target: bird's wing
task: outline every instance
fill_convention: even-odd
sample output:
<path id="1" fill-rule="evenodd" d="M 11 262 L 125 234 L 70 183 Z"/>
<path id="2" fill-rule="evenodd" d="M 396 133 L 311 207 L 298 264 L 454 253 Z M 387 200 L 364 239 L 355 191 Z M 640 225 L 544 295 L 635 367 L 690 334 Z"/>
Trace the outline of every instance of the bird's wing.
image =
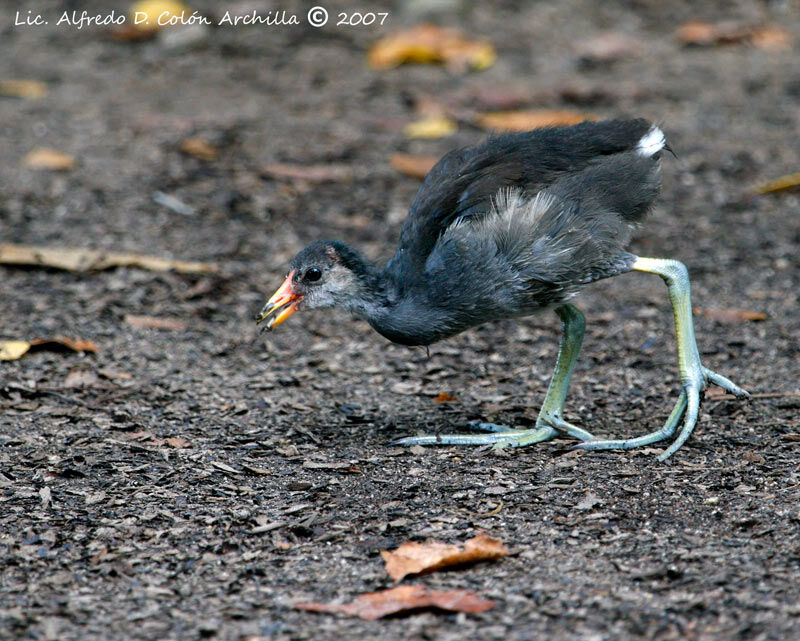
<path id="1" fill-rule="evenodd" d="M 579 171 L 597 158 L 635 149 L 645 141 L 653 126 L 644 119 L 583 122 L 577 126 L 545 128 L 517 134 L 502 134 L 476 146 L 455 150 L 445 155 L 429 173 L 416 195 L 402 229 L 398 250 L 386 268 L 410 282 L 421 276 L 425 262 L 440 235 L 454 222 L 465 217 L 491 215 L 493 198 L 504 188 L 518 189 L 526 193 L 536 193 L 567 173 Z"/>

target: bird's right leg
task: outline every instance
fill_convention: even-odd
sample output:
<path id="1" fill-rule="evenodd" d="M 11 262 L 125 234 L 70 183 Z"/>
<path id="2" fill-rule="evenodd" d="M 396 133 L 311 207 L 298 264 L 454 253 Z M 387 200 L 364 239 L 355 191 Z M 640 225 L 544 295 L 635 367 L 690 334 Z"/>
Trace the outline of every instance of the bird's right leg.
<path id="1" fill-rule="evenodd" d="M 428 445 L 439 444 L 462 445 L 493 445 L 497 449 L 523 446 L 552 439 L 562 431 L 582 440 L 594 440 L 592 434 L 563 420 L 562 414 L 569 382 L 583 339 L 585 324 L 584 315 L 572 304 L 564 304 L 555 310 L 562 322 L 563 331 L 555 369 L 549 387 L 534 428 L 526 430 L 515 429 L 507 426 L 475 421 L 469 424 L 471 428 L 490 433 L 481 435 L 453 434 L 410 437 L 397 440 L 392 444 L 407 445 Z"/>

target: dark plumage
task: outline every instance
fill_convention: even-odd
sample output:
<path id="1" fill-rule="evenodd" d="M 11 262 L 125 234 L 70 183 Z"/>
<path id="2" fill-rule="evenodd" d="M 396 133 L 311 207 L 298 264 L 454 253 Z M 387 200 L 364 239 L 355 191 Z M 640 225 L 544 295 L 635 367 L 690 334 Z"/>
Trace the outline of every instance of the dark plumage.
<path id="1" fill-rule="evenodd" d="M 659 152 L 667 147 L 661 130 L 643 119 L 587 122 L 571 127 L 544 128 L 524 133 L 499 135 L 477 145 L 449 152 L 433 167 L 420 188 L 401 231 L 399 248 L 383 270 L 366 260 L 360 253 L 337 241 L 315 241 L 293 259 L 286 282 L 265 306 L 260 317 L 272 328 L 300 308 L 344 307 L 362 318 L 389 340 L 406 345 L 427 345 L 488 321 L 528 315 L 553 306 L 565 318 L 577 319 L 580 312 L 568 303 L 586 284 L 635 269 L 663 274 L 666 265 L 637 266 L 637 258 L 625 250 L 633 227 L 643 220 L 660 190 Z M 576 329 L 569 339 L 581 345 Z"/>

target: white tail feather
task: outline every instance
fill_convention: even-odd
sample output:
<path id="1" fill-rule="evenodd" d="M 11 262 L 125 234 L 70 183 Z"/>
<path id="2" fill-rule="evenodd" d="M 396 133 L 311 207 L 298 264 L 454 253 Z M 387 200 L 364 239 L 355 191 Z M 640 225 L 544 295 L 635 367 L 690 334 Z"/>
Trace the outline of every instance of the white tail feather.
<path id="1" fill-rule="evenodd" d="M 656 126 L 653 126 L 640 140 L 637 146 L 637 153 L 642 156 L 651 157 L 660 151 L 665 147 L 666 143 L 664 134 L 662 130 Z"/>

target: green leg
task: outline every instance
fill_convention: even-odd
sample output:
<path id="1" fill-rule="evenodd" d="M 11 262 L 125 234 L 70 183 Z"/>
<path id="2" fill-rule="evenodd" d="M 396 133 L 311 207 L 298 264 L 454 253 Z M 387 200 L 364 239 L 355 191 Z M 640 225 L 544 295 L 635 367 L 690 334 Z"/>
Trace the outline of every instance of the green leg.
<path id="1" fill-rule="evenodd" d="M 726 378 L 706 368 L 701 364 L 694 333 L 688 272 L 683 264 L 675 260 L 644 258 L 638 257 L 631 268 L 637 271 L 657 274 L 666 282 L 673 310 L 678 350 L 678 367 L 683 390 L 674 408 L 662 429 L 637 438 L 625 440 L 606 440 L 590 441 L 579 444 L 578 448 L 591 450 L 608 449 L 628 449 L 657 442 L 672 437 L 677 430 L 677 437 L 672 443 L 658 458 L 663 461 L 677 451 L 691 435 L 698 418 L 701 395 L 710 381 L 738 397 L 748 397 L 747 393 Z M 682 418 L 683 426 L 677 429 Z"/>
<path id="2" fill-rule="evenodd" d="M 407 445 L 428 445 L 437 444 L 460 445 L 493 445 L 498 449 L 510 446 L 523 446 L 552 439 L 561 431 L 565 432 L 581 440 L 590 440 L 594 438 L 590 433 L 563 420 L 562 413 L 571 374 L 581 346 L 585 325 L 584 315 L 572 304 L 565 304 L 555 309 L 562 322 L 563 332 L 554 373 L 534 429 L 520 430 L 490 423 L 474 422 L 469 425 L 475 429 L 490 433 L 479 435 L 456 434 L 409 437 L 397 440 L 392 444 Z"/>

